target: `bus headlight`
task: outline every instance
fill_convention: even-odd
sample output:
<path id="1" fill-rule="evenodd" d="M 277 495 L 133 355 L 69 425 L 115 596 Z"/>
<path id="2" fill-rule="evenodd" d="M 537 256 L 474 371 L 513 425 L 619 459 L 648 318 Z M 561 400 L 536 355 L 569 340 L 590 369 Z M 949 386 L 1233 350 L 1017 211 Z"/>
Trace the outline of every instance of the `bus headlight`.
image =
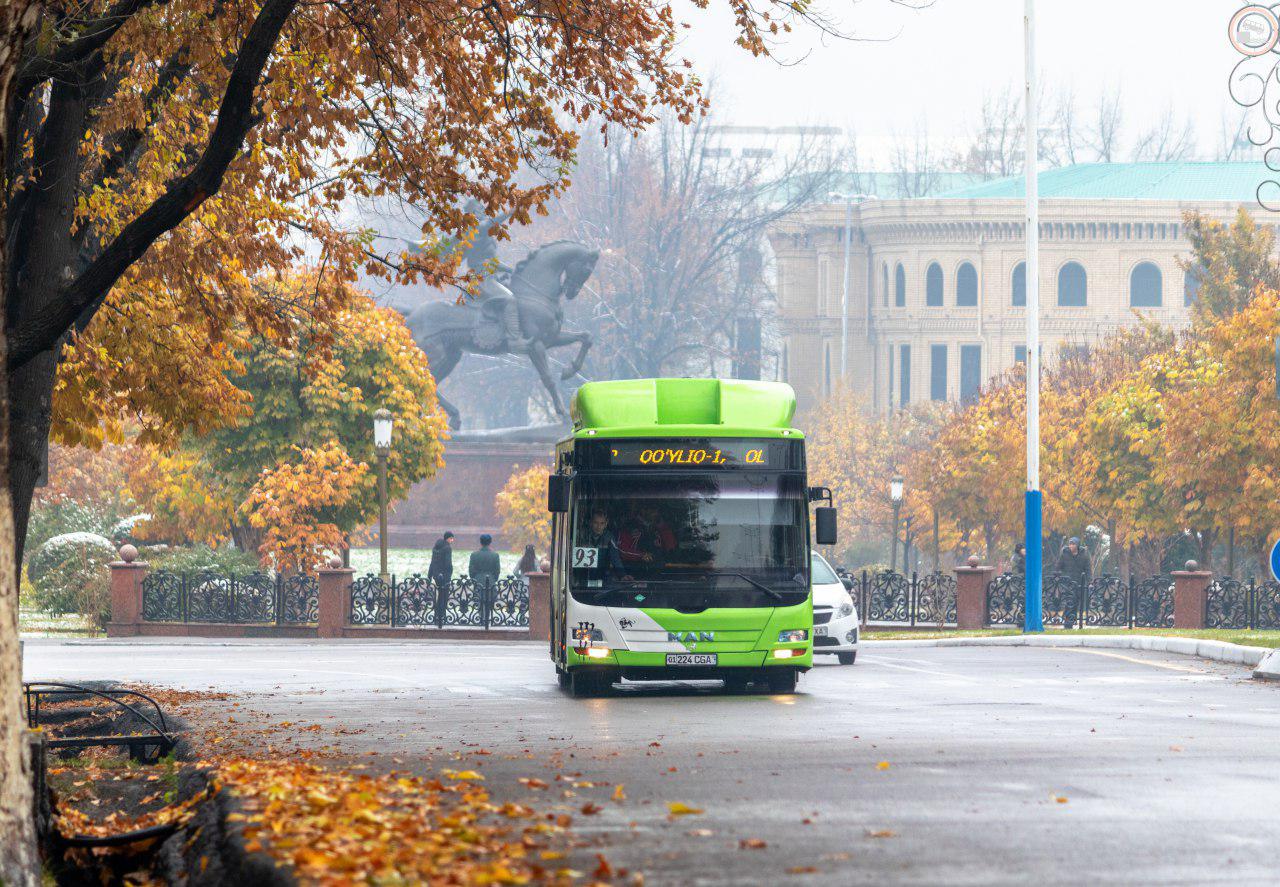
<path id="1" fill-rule="evenodd" d="M 778 659 L 795 658 L 805 655 L 805 650 L 792 648 L 784 648 L 782 649 L 776 649 L 772 651 L 772 657 Z"/>
<path id="2" fill-rule="evenodd" d="M 778 643 L 799 643 L 808 640 L 808 631 L 804 629 L 796 629 L 794 630 L 785 630 L 780 632 L 778 638 Z"/>
<path id="3" fill-rule="evenodd" d="M 601 659 L 607 658 L 610 655 L 611 651 L 608 647 L 599 647 L 593 646 L 585 650 L 585 654 L 588 658 Z"/>

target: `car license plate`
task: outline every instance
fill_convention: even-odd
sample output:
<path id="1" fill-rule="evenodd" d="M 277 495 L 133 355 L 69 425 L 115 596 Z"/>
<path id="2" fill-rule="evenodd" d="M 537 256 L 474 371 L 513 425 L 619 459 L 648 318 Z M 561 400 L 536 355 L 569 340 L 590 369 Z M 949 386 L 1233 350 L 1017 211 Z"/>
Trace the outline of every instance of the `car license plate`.
<path id="1" fill-rule="evenodd" d="M 815 638 L 822 637 L 826 637 L 828 634 L 828 626 L 814 626 L 813 635 Z"/>
<path id="2" fill-rule="evenodd" d="M 669 666 L 713 666 L 717 665 L 718 659 L 718 654 L 698 654 L 683 653 L 679 654 L 666 654 L 666 664 Z"/>

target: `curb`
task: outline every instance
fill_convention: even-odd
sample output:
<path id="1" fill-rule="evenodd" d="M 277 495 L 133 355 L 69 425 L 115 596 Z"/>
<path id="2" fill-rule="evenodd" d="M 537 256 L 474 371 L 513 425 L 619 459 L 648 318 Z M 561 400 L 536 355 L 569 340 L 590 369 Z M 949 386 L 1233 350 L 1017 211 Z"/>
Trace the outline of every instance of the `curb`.
<path id="1" fill-rule="evenodd" d="M 970 637 L 912 640 L 863 641 L 866 646 L 941 647 L 947 646 L 966 647 L 1008 646 L 1047 647 L 1076 647 L 1139 650 L 1191 656 L 1213 661 L 1255 667 L 1254 677 L 1280 680 L 1280 650 L 1204 639 L 1143 635 L 1083 635 L 1077 636 L 1031 635 L 1023 636 Z"/>

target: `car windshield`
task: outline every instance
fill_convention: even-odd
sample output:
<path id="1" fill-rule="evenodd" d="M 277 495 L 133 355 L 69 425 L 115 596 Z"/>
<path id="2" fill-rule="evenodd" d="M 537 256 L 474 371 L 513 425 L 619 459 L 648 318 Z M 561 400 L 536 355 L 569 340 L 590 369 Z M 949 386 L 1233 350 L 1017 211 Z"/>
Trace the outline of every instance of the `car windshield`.
<path id="1" fill-rule="evenodd" d="M 839 584 L 840 580 L 824 558 L 814 552 L 811 559 L 812 581 L 812 585 Z"/>
<path id="2" fill-rule="evenodd" d="M 801 477 L 774 473 L 736 472 L 702 476 L 609 474 L 579 476 L 570 563 L 574 588 L 604 603 L 603 597 L 633 605 L 658 606 L 666 605 L 771 606 L 803 596 L 808 587 L 804 489 Z"/>

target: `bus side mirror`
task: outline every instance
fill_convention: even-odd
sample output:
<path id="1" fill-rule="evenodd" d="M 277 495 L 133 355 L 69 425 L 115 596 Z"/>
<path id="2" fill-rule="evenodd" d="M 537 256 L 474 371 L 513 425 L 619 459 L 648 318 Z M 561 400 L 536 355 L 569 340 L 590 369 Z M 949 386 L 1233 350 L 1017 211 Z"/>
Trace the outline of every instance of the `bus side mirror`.
<path id="1" fill-rule="evenodd" d="M 570 496 L 570 477 L 566 475 L 554 474 L 548 477 L 547 508 L 549 512 L 562 514 L 569 512 Z"/>
<path id="2" fill-rule="evenodd" d="M 837 511 L 834 507 L 826 506 L 821 506 L 814 509 L 815 517 L 815 539 L 817 545 L 834 545 L 837 541 Z"/>

